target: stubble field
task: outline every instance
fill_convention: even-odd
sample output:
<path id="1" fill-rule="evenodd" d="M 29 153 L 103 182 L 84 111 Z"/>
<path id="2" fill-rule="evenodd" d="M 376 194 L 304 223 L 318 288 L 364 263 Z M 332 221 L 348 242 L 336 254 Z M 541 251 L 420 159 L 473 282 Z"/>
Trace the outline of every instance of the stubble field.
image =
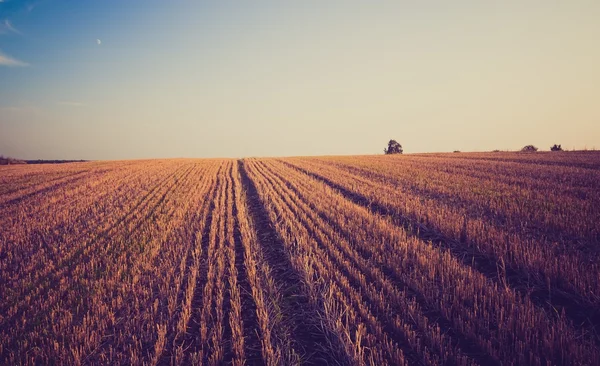
<path id="1" fill-rule="evenodd" d="M 562 152 L 558 153 L 473 153 L 379 156 L 242 159 L 187 159 L 0 166 L 0 364 L 130 364 L 167 365 L 208 364 L 473 365 L 600 365 L 600 152 Z"/>

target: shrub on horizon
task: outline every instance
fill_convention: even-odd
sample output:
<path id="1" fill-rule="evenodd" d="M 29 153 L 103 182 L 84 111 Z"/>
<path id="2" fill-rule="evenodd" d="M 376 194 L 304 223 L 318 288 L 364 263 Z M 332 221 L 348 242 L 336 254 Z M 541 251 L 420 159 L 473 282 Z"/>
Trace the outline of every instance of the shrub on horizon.
<path id="1" fill-rule="evenodd" d="M 525 145 L 521 150 L 521 152 L 535 152 L 539 149 L 533 145 Z"/>

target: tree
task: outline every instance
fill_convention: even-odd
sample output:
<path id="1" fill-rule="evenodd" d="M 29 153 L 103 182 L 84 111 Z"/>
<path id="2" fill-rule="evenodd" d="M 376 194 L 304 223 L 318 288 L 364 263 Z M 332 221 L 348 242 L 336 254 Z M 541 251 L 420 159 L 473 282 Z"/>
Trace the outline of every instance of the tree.
<path id="1" fill-rule="evenodd" d="M 550 149 L 552 151 L 563 151 L 561 145 L 554 144 Z"/>
<path id="2" fill-rule="evenodd" d="M 539 149 L 533 145 L 525 145 L 521 150 L 521 152 L 535 152 Z"/>
<path id="3" fill-rule="evenodd" d="M 403 152 L 402 146 L 396 141 L 394 140 L 390 140 L 388 143 L 388 147 L 384 149 L 384 153 L 387 154 L 402 154 Z"/>
<path id="4" fill-rule="evenodd" d="M 0 165 L 4 165 L 21 164 L 26 164 L 26 161 L 9 157 L 6 157 L 2 155 L 0 155 Z"/>

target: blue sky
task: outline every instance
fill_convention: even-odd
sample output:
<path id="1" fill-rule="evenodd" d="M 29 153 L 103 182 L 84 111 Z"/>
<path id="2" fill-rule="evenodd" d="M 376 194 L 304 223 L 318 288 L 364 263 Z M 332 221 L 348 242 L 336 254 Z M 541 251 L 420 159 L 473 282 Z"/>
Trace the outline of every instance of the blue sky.
<path id="1" fill-rule="evenodd" d="M 474 1 L 375 2 L 359 1 L 260 1 L 252 2 L 4 0 L 0 2 L 0 154 L 24 158 L 113 159 L 177 157 L 271 156 L 380 153 L 390 137 L 402 142 L 406 152 L 513 149 L 532 143 L 545 150 L 555 142 L 567 148 L 600 148 L 600 68 L 600 1 L 507 1 L 503 3 Z"/>

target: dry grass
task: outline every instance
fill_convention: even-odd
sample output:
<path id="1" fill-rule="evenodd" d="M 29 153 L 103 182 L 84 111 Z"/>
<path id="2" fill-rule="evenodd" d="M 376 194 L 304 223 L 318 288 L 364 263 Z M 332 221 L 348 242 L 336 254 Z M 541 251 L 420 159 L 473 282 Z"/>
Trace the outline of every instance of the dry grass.
<path id="1" fill-rule="evenodd" d="M 554 154 L 478 153 L 276 159 L 132 161 L 0 167 L 0 364 L 268 364 L 352 364 L 503 365 L 600 364 L 600 310 L 599 252 L 600 234 L 600 156 L 596 152 Z"/>

